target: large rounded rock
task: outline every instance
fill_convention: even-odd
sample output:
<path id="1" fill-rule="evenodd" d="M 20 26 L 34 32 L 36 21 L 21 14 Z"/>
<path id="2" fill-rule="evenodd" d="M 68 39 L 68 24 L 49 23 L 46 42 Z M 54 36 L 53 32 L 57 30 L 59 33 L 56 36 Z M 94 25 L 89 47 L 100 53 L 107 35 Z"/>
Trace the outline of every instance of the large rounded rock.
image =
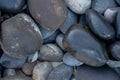
<path id="1" fill-rule="evenodd" d="M 105 64 L 106 60 L 104 56 L 104 52 L 103 48 L 105 47 L 101 46 L 100 42 L 88 31 L 84 28 L 86 26 L 80 25 L 76 25 L 78 24 L 74 25 L 67 31 L 67 32 L 64 37 L 63 42 L 64 46 L 68 52 L 69 52 L 79 60 L 89 65 L 94 66 L 101 66 Z"/>
<path id="2" fill-rule="evenodd" d="M 21 11 L 25 3 L 25 0 L 0 0 L 0 9 L 6 12 L 13 13 L 17 13 L 15 12 Z"/>
<path id="3" fill-rule="evenodd" d="M 101 68 L 96 68 L 84 65 L 79 67 L 78 68 L 76 74 L 76 80 L 119 80 L 119 77 L 117 73 L 112 69 L 107 66 L 99 67 Z"/>
<path id="4" fill-rule="evenodd" d="M 89 10 L 87 11 L 86 16 L 89 26 L 92 31 L 93 33 L 94 31 L 94 35 L 95 34 L 102 39 L 106 40 L 111 39 L 115 36 L 115 32 L 112 25 L 106 21 L 104 17 L 97 12 L 91 9 L 92 10 Z"/>
<path id="5" fill-rule="evenodd" d="M 19 14 L 17 14 L 17 15 L 3 22 L 1 28 L 1 44 L 2 48 L 6 54 L 10 56 L 19 58 L 20 57 L 25 57 L 35 53 L 38 49 L 39 50 L 43 41 L 42 40 L 41 32 L 39 31 L 38 27 L 32 19 L 27 15 L 23 13 Z"/>
<path id="6" fill-rule="evenodd" d="M 39 54 L 39 60 L 55 61 L 53 62 L 57 61 L 61 61 L 63 56 L 63 52 L 61 51 L 59 47 L 56 46 L 58 45 L 52 44 L 48 44 L 41 46 Z"/>
<path id="7" fill-rule="evenodd" d="M 48 29 L 55 30 L 57 29 L 62 25 L 66 18 L 67 14 L 67 9 L 63 0 L 28 0 L 28 4 L 29 10 L 31 14 L 36 21 L 37 22 L 43 27 Z"/>
<path id="8" fill-rule="evenodd" d="M 115 0 L 93 0 L 92 5 L 92 9 L 93 9 L 100 13 L 104 13 L 107 8 L 117 7 L 117 3 L 116 5 Z"/>
<path id="9" fill-rule="evenodd" d="M 70 79 L 72 75 L 73 70 L 72 67 L 68 66 L 64 64 L 62 64 L 60 65 L 53 69 L 53 70 L 49 75 L 47 80 L 70 80 Z"/>
<path id="10" fill-rule="evenodd" d="M 74 12 L 78 14 L 84 14 L 88 8 L 89 9 L 91 6 L 91 0 L 64 0 L 69 8 Z"/>
<path id="11" fill-rule="evenodd" d="M 47 62 L 41 62 L 43 63 L 39 63 L 34 67 L 33 72 L 33 80 L 47 80 L 47 78 L 52 69 L 52 67 L 51 63 Z"/>

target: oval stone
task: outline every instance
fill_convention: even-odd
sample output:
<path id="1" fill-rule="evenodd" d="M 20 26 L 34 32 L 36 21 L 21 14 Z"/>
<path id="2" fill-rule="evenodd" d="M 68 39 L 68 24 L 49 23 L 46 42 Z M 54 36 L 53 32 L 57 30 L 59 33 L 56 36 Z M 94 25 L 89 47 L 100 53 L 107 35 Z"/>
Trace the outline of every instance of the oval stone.
<path id="1" fill-rule="evenodd" d="M 88 8 L 89 9 L 91 6 L 91 2 L 93 1 L 89 0 L 64 0 L 68 7 L 74 12 L 78 14 L 84 14 Z"/>
<path id="2" fill-rule="evenodd" d="M 37 22 L 43 27 L 48 29 L 55 30 L 59 28 L 64 22 L 66 18 L 67 14 L 67 8 L 63 0 L 28 0 L 28 4 L 29 10 L 31 14 L 36 21 Z"/>
<path id="3" fill-rule="evenodd" d="M 67 51 L 69 52 L 79 60 L 85 63 L 86 64 L 93 66 L 101 66 L 105 64 L 106 60 L 104 56 L 104 52 L 103 47 L 97 39 L 89 32 L 85 29 L 84 28 L 85 26 L 77 24 L 72 26 L 71 27 L 67 32 L 64 37 L 63 42 L 63 44 Z"/>
<path id="4" fill-rule="evenodd" d="M 77 68 L 76 76 L 76 80 L 119 80 L 119 76 L 118 75 L 114 70 L 107 66 L 105 66 L 97 68 L 92 67 L 84 65 Z"/>
<path id="5" fill-rule="evenodd" d="M 91 31 L 95 33 L 93 34 L 95 34 L 102 39 L 106 40 L 111 39 L 115 36 L 115 32 L 111 24 L 106 21 L 104 17 L 94 10 L 91 9 L 87 11 L 86 15 L 87 21 L 91 30 L 93 30 Z"/>
<path id="6" fill-rule="evenodd" d="M 21 11 L 25 3 L 25 0 L 0 0 L 0 9 L 3 11 L 11 13 L 15 13 Z"/>
<path id="7" fill-rule="evenodd" d="M 70 80 L 70 79 L 72 75 L 73 70 L 72 67 L 68 66 L 64 64 L 62 64 L 60 65 L 53 69 L 54 70 L 50 72 L 52 73 L 50 73 L 47 80 Z"/>
<path id="8" fill-rule="evenodd" d="M 10 56 L 18 58 L 22 57 L 26 57 L 30 55 L 35 53 L 38 49 L 39 50 L 43 41 L 42 40 L 42 36 L 40 31 L 38 27 L 32 19 L 27 14 L 21 13 L 22 14 L 17 14 L 17 15 L 7 20 L 6 20 L 2 23 L 1 30 L 1 46 L 5 53 Z"/>

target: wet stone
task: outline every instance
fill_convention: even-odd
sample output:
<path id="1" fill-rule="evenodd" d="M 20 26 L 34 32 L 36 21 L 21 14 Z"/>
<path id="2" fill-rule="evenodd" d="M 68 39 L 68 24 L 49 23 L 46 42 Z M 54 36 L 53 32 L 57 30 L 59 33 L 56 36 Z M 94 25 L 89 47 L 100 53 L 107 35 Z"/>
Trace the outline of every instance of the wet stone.
<path id="1" fill-rule="evenodd" d="M 83 62 L 81 62 L 74 57 L 69 53 L 65 53 L 65 55 L 63 57 L 63 61 L 66 65 L 71 66 L 79 66 L 83 64 Z"/>
<path id="2" fill-rule="evenodd" d="M 119 38 L 120 40 L 120 21 L 119 23 L 120 19 L 120 11 L 118 11 L 116 18 L 116 32 L 117 38 Z"/>
<path id="3" fill-rule="evenodd" d="M 104 56 L 104 52 L 105 53 L 103 49 L 104 48 L 101 44 L 88 30 L 84 29 L 85 26 L 77 24 L 72 26 L 71 27 L 65 35 L 63 41 L 64 46 L 67 51 L 71 53 L 74 57 L 86 64 L 93 66 L 101 66 L 105 64 L 106 60 Z"/>
<path id="4" fill-rule="evenodd" d="M 1 30 L 2 30 L 1 35 L 1 44 L 2 48 L 7 55 L 18 58 L 25 57 L 29 56 L 29 55 L 33 54 L 38 50 L 39 50 L 43 41 L 42 40 L 42 36 L 40 31 L 38 27 L 32 19 L 33 18 L 30 18 L 27 14 L 21 13 L 22 14 L 17 14 L 17 15 L 7 20 L 6 20 L 2 23 Z"/>
<path id="5" fill-rule="evenodd" d="M 91 9 L 87 11 L 86 15 L 87 21 L 92 32 L 102 39 L 104 40 L 108 40 L 113 38 L 115 36 L 115 32 L 112 25 L 106 21 L 104 17 L 94 10 Z"/>
<path id="6" fill-rule="evenodd" d="M 16 75 L 16 73 L 15 69 L 12 69 L 8 68 L 10 69 L 5 69 L 4 72 L 4 77 L 8 76 L 12 76 Z"/>
<path id="7" fill-rule="evenodd" d="M 104 13 L 107 8 L 117 7 L 117 5 L 115 1 L 116 0 L 93 0 L 92 5 L 92 9 L 93 9 L 100 13 Z"/>
<path id="8" fill-rule="evenodd" d="M 55 61 L 53 62 L 57 61 L 61 61 L 63 56 L 63 53 L 59 47 L 55 44 L 46 44 L 42 46 L 41 46 L 38 59 L 40 60 L 51 61 Z"/>
<path id="9" fill-rule="evenodd" d="M 110 49 L 112 56 L 118 60 L 120 60 L 120 41 L 118 41 L 116 42 L 112 44 L 111 43 Z"/>
<path id="10" fill-rule="evenodd" d="M 50 72 L 52 73 L 50 73 L 47 80 L 70 80 L 70 79 L 72 75 L 73 70 L 72 67 L 68 66 L 64 64 L 62 64 L 60 65 L 53 69 L 54 70 Z"/>
<path id="11" fill-rule="evenodd" d="M 114 23 L 118 12 L 120 9 L 120 7 L 116 7 L 114 8 L 110 8 L 106 9 L 105 13 L 104 14 L 105 19 L 111 23 Z"/>
<path id="12" fill-rule="evenodd" d="M 1 0 L 0 1 L 0 9 L 3 11 L 11 13 L 15 13 L 21 11 L 25 3 L 25 0 L 3 0 L 5 1 Z"/>
<path id="13" fill-rule="evenodd" d="M 69 9 L 68 11 L 67 18 L 66 19 L 62 26 L 61 25 L 60 29 L 62 33 L 66 33 L 69 28 L 70 28 L 70 26 L 77 23 L 77 15 L 71 11 Z"/>
<path id="14" fill-rule="evenodd" d="M 79 67 L 78 66 L 76 76 L 76 80 L 119 80 L 119 76 L 118 75 L 114 70 L 107 66 L 105 66 L 97 68 L 84 65 Z"/>
<path id="15" fill-rule="evenodd" d="M 28 3 L 29 10 L 31 14 L 36 21 L 37 22 L 43 27 L 49 30 L 49 29 L 51 30 L 55 30 L 57 29 L 62 25 L 66 18 L 67 14 L 67 8 L 63 0 L 29 0 Z"/>
<path id="16" fill-rule="evenodd" d="M 59 34 L 56 38 L 56 42 L 59 47 L 64 51 L 65 51 L 65 49 L 62 42 L 63 40 L 64 35 L 63 34 Z"/>
<path id="17" fill-rule="evenodd" d="M 22 67 L 22 71 L 27 75 L 32 75 L 32 74 L 34 67 L 37 63 L 38 62 L 26 62 Z"/>
<path id="18" fill-rule="evenodd" d="M 34 68 L 33 71 L 33 80 L 47 80 L 47 78 L 49 74 L 52 70 L 52 66 L 51 63 L 47 62 L 42 62 L 38 63 Z"/>
<path id="19" fill-rule="evenodd" d="M 91 6 L 91 2 L 93 1 L 89 0 L 64 0 L 68 7 L 74 12 L 78 14 L 84 14 L 88 8 L 89 9 Z"/>
<path id="20" fill-rule="evenodd" d="M 21 68 L 25 62 L 27 58 L 14 58 L 9 56 L 4 53 L 0 59 L 0 64 L 5 67 L 8 68 Z"/>

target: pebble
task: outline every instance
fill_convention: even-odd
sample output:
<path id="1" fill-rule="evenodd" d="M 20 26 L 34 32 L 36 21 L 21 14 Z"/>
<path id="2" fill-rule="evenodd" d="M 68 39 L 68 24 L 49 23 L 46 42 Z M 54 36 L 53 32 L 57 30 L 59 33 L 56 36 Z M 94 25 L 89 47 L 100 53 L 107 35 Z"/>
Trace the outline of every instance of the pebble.
<path id="1" fill-rule="evenodd" d="M 65 55 L 63 57 L 63 61 L 66 65 L 71 66 L 79 66 L 83 64 L 83 62 L 81 62 L 74 57 L 69 53 L 65 53 Z"/>
<path id="2" fill-rule="evenodd" d="M 4 53 L 0 59 L 0 64 L 5 67 L 8 68 L 21 68 L 25 62 L 26 60 L 26 58 L 14 58 L 9 56 Z"/>
<path id="3" fill-rule="evenodd" d="M 4 77 L 7 76 L 12 76 L 16 75 L 16 73 L 15 69 L 13 69 L 7 68 L 9 69 L 5 69 L 4 72 Z"/>
<path id="4" fill-rule="evenodd" d="M 29 55 L 33 54 L 38 50 L 39 50 L 43 41 L 42 40 L 42 36 L 40 31 L 38 27 L 32 19 L 33 18 L 30 18 L 27 14 L 23 13 L 19 13 L 21 14 L 18 14 L 15 16 L 7 20 L 6 20 L 2 23 L 1 30 L 2 30 L 1 33 L 2 34 L 1 37 L 1 46 L 5 53 L 10 56 L 18 58 L 25 57 L 29 56 Z"/>
<path id="5" fill-rule="evenodd" d="M 118 74 L 119 76 L 120 74 L 120 61 L 118 61 L 108 60 L 107 63 L 107 65 L 115 70 Z"/>
<path id="6" fill-rule="evenodd" d="M 84 65 L 77 68 L 76 76 L 76 80 L 119 80 L 119 77 L 117 73 L 112 69 L 107 66 L 100 67 L 96 68 Z"/>
<path id="7" fill-rule="evenodd" d="M 24 6 L 25 2 L 25 0 L 3 0 L 5 1 L 1 0 L 0 1 L 0 9 L 3 11 L 11 13 L 16 13 L 21 11 Z"/>
<path id="8" fill-rule="evenodd" d="M 63 62 L 51 62 L 53 68 L 55 68 L 61 64 L 63 64 Z"/>
<path id="9" fill-rule="evenodd" d="M 72 76 L 73 68 L 64 64 L 62 64 L 53 69 L 54 70 L 50 72 L 52 73 L 50 73 L 47 80 L 70 80 L 71 76 Z"/>
<path id="10" fill-rule="evenodd" d="M 32 74 L 34 67 L 37 63 L 38 62 L 26 62 L 22 67 L 22 71 L 27 75 L 32 75 Z"/>
<path id="11" fill-rule="evenodd" d="M 62 42 L 63 40 L 64 35 L 63 34 L 59 34 L 56 38 L 56 42 L 59 47 L 64 51 L 65 51 L 65 49 Z"/>
<path id="12" fill-rule="evenodd" d="M 72 25 L 77 23 L 77 19 L 78 19 L 77 15 L 70 10 L 68 10 L 67 18 L 66 19 L 62 26 L 60 28 L 61 32 L 65 34 L 70 27 Z"/>
<path id="13" fill-rule="evenodd" d="M 102 14 L 103 13 L 104 13 L 106 9 L 114 7 L 117 7 L 117 5 L 115 1 L 116 0 L 93 0 L 92 3 L 92 9 L 93 9 Z"/>
<path id="14" fill-rule="evenodd" d="M 47 80 L 47 78 L 49 74 L 52 70 L 52 66 L 51 63 L 47 62 L 41 62 L 39 63 L 34 67 L 33 72 L 33 77 L 32 75 L 33 79 L 34 80 Z"/>
<path id="15" fill-rule="evenodd" d="M 34 79 L 24 76 L 19 75 L 15 75 L 13 76 L 9 76 L 5 77 L 2 79 L 0 80 L 32 80 Z"/>
<path id="16" fill-rule="evenodd" d="M 63 40 L 63 44 L 66 50 L 67 51 L 71 53 L 74 57 L 86 64 L 93 66 L 101 66 L 105 64 L 106 60 L 104 54 L 105 52 L 103 50 L 104 48 L 98 40 L 86 29 L 84 29 L 85 26 L 78 24 L 74 25 L 68 30 L 68 31 L 65 35 Z"/>
<path id="17" fill-rule="evenodd" d="M 119 38 L 120 40 L 120 21 L 119 23 L 120 19 L 120 11 L 118 11 L 116 18 L 116 34 L 117 38 Z"/>
<path id="18" fill-rule="evenodd" d="M 38 59 L 41 60 L 50 61 L 54 62 L 57 61 L 61 61 L 63 56 L 63 53 L 59 47 L 55 44 L 46 44 L 42 46 L 41 46 Z"/>
<path id="19" fill-rule="evenodd" d="M 107 22 L 104 17 L 94 10 L 91 9 L 87 11 L 86 15 L 87 21 L 92 32 L 102 39 L 104 40 L 108 40 L 114 38 L 115 34 L 115 32 L 112 25 Z"/>
<path id="20" fill-rule="evenodd" d="M 48 38 L 54 34 L 56 30 L 49 30 L 45 28 L 41 27 L 40 28 L 40 29 L 43 39 L 47 39 Z"/>
<path id="21" fill-rule="evenodd" d="M 35 52 L 35 53 L 29 56 L 28 57 L 28 62 L 33 62 L 37 61 L 38 57 L 38 51 Z"/>
<path id="22" fill-rule="evenodd" d="M 117 7 L 113 8 L 109 8 L 105 10 L 104 15 L 105 19 L 109 22 L 111 23 L 115 23 L 116 16 L 118 12 L 120 9 L 120 7 Z"/>
<path id="23" fill-rule="evenodd" d="M 78 14 L 84 14 L 88 8 L 89 9 L 91 6 L 91 4 L 92 0 L 64 0 L 68 7 L 74 12 Z"/>
<path id="24" fill-rule="evenodd" d="M 115 59 L 120 60 L 120 41 L 118 41 L 116 42 L 112 44 L 111 43 L 110 50 L 112 55 Z"/>
<path id="25" fill-rule="evenodd" d="M 66 18 L 67 14 L 67 8 L 63 0 L 46 0 L 48 1 L 44 0 L 29 0 L 28 3 L 29 10 L 31 14 L 36 21 L 38 23 L 43 27 L 49 30 L 57 30 L 64 22 Z"/>

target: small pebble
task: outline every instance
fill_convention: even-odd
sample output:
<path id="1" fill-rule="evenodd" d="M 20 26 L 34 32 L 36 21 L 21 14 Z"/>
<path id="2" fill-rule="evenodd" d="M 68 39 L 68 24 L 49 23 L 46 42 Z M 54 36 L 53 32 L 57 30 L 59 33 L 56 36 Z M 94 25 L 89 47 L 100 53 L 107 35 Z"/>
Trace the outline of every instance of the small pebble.
<path id="1" fill-rule="evenodd" d="M 65 55 L 63 57 L 63 61 L 66 65 L 71 66 L 79 66 L 83 64 L 83 62 L 81 62 L 74 57 L 69 53 L 65 53 Z"/>
<path id="2" fill-rule="evenodd" d="M 28 62 L 35 62 L 38 58 L 38 51 L 35 52 L 35 53 L 29 56 L 28 57 Z"/>
<path id="3" fill-rule="evenodd" d="M 8 68 L 10 69 L 5 69 L 4 72 L 4 77 L 7 76 L 12 76 L 16 75 L 16 73 L 15 69 L 12 69 Z"/>
<path id="4" fill-rule="evenodd" d="M 63 53 L 59 47 L 55 44 L 46 44 L 42 46 L 41 46 L 38 59 L 41 60 L 52 61 L 53 62 L 57 61 L 61 61 L 63 56 Z"/>
<path id="5" fill-rule="evenodd" d="M 78 14 L 84 14 L 88 8 L 89 9 L 91 6 L 91 2 L 93 1 L 89 0 L 64 0 L 68 7 L 74 12 Z"/>
<path id="6" fill-rule="evenodd" d="M 104 40 L 108 40 L 114 38 L 115 34 L 115 32 L 113 26 L 109 23 L 108 23 L 104 17 L 94 10 L 91 9 L 87 11 L 86 15 L 87 21 L 92 32 L 102 39 Z"/>
<path id="7" fill-rule="evenodd" d="M 27 58 L 14 58 L 9 56 L 4 53 L 0 59 L 0 64 L 5 67 L 8 68 L 21 68 L 25 62 Z"/>
<path id="8" fill-rule="evenodd" d="M 52 67 L 51 63 L 47 62 L 42 62 L 38 63 L 34 68 L 33 71 L 33 75 L 32 78 L 33 76 L 33 80 L 47 80 L 47 78 L 52 69 Z"/>
<path id="9" fill-rule="evenodd" d="M 117 5 L 115 1 L 116 0 L 93 0 L 92 3 L 92 9 L 93 9 L 100 13 L 104 13 L 106 9 L 114 7 L 117 7 Z"/>
<path id="10" fill-rule="evenodd" d="M 54 70 L 50 72 L 52 73 L 50 73 L 47 80 L 70 80 L 71 76 L 72 76 L 73 68 L 64 64 L 62 64 L 53 69 Z"/>

